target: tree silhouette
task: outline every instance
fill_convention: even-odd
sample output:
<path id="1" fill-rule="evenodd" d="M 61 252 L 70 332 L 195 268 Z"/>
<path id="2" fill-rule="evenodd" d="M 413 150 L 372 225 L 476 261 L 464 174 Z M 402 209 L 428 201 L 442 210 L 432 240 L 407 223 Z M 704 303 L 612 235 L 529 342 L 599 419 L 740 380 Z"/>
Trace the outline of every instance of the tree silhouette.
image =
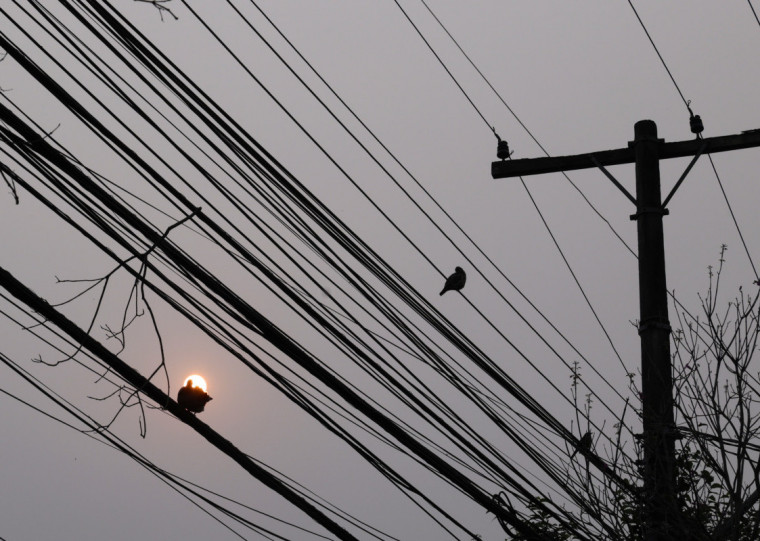
<path id="1" fill-rule="evenodd" d="M 755 358 L 760 338 L 760 290 L 747 295 L 740 286 L 737 297 L 722 305 L 719 294 L 726 249 L 723 244 L 717 268 L 708 267 L 709 283 L 705 296 L 699 295 L 701 311 L 695 318 L 676 302 L 676 325 L 673 334 L 673 373 L 676 425 L 673 429 L 677 452 L 676 463 L 678 508 L 673 515 L 677 518 L 675 525 L 682 539 L 748 541 L 760 538 L 760 411 L 760 366 Z M 639 493 L 621 490 L 619 486 L 593 479 L 588 472 L 588 460 L 585 468 L 570 461 L 568 474 L 587 487 L 581 522 L 592 508 L 612 526 L 601 539 L 644 539 L 644 502 Z M 543 538 L 564 541 L 582 539 L 538 505 L 527 505 L 522 514 Z M 639 446 L 635 441 L 639 461 L 616 460 L 622 455 L 621 430 L 618 424 L 616 444 L 607 449 L 607 462 L 635 487 L 643 484 L 643 463 Z M 503 493 L 494 497 L 504 507 L 512 509 L 512 504 Z M 529 539 L 502 524 L 513 540 Z M 581 416 L 589 418 L 591 402 L 587 399 Z M 632 379 L 631 391 L 635 396 L 631 403 L 641 400 Z M 579 378 L 577 372 L 571 376 L 576 394 Z"/>

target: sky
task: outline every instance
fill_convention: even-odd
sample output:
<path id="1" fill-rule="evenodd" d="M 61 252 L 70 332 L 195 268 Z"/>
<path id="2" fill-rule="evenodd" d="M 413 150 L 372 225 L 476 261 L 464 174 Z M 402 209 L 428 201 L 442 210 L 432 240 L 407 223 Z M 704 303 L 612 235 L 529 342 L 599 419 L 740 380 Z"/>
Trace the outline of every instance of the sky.
<path id="1" fill-rule="evenodd" d="M 760 26 L 749 2 L 653 1 L 615 2 L 459 2 L 443 0 L 296 2 L 288 1 L 166 2 L 171 14 L 142 1 L 112 0 L 103 3 L 121 14 L 384 261 L 448 323 L 476 346 L 563 426 L 580 437 L 585 399 L 593 392 L 590 418 L 602 453 L 639 367 L 636 231 L 632 205 L 598 169 L 494 181 L 490 173 L 499 134 L 518 158 L 575 154 L 626 147 L 637 120 L 652 119 L 665 142 L 691 139 L 687 105 L 704 120 L 706 138 L 760 128 L 758 109 Z M 45 2 L 43 7 L 93 51 L 87 55 L 124 78 L 120 86 L 167 134 L 163 137 L 46 32 L 54 26 L 30 3 L 11 1 L 0 5 L 0 32 L 211 219 L 254 254 L 263 267 L 245 263 L 193 216 L 166 234 L 172 242 L 379 409 L 399 420 L 474 477 L 490 495 L 506 488 L 457 451 L 449 440 L 302 316 L 304 311 L 283 300 L 262 268 L 272 269 L 285 286 L 356 333 L 391 368 L 419 382 L 426 403 L 449 407 L 538 486 L 562 503 L 557 487 L 513 441 L 444 378 L 441 371 L 419 357 L 414 345 L 371 318 L 379 309 L 360 299 L 338 268 L 349 268 L 379 292 L 391 308 L 418 327 L 423 342 L 473 378 L 479 394 L 515 410 L 507 424 L 515 426 L 561 470 L 572 468 L 560 439 L 471 363 L 431 321 L 423 319 L 323 231 L 314 235 L 343 257 L 334 267 L 274 217 L 289 214 L 243 191 L 231 166 L 247 167 L 240 156 L 224 167 L 213 161 L 220 139 L 160 101 L 166 88 L 140 79 L 75 16 L 88 2 Z M 186 375 L 204 375 L 213 399 L 199 417 L 253 458 L 302 485 L 322 499 L 382 532 L 381 539 L 504 539 L 504 533 L 493 516 L 400 450 L 351 421 L 371 423 L 344 402 L 265 338 L 226 315 L 222 320 L 258 355 L 243 357 L 320 391 L 338 423 L 466 528 L 460 528 L 394 486 L 345 443 L 150 290 L 126 336 L 122 359 L 147 376 L 166 360 L 152 381 L 175 397 Z M 79 423 L 3 363 L 0 367 L 0 487 L 0 538 L 10 541 L 49 539 L 271 539 L 223 516 L 195 497 L 186 498 Z M 335 538 L 172 416 L 157 408 L 120 407 L 113 382 L 93 361 L 49 332 L 4 293 L 0 300 L 0 353 L 102 424 L 156 466 L 226 498 L 208 496 L 284 539 Z M 760 149 L 722 153 L 700 158 L 672 200 L 664 220 L 668 289 L 696 316 L 723 244 L 727 245 L 721 280 L 721 301 L 755 290 L 759 188 L 755 172 Z M 28 191 L 0 184 L 0 229 L 3 267 L 116 353 L 120 345 L 108 335 L 129 311 L 133 277 Z M 143 177 L 9 55 L 0 62 L 1 103 L 42 127 L 46 140 L 61 146 L 163 233 L 190 213 Z M 28 168 L 25 159 L 3 139 L 0 160 L 123 259 L 128 252 L 92 225 Z M 661 162 L 662 189 L 667 194 L 690 160 L 683 158 Z M 438 296 L 445 278 L 459 265 L 469 273 L 464 291 Z M 192 159 L 242 202 L 236 208 L 191 164 Z M 634 167 L 622 164 L 609 171 L 633 192 Z M 584 379 L 574 402 L 570 368 L 575 361 Z M 269 225 L 293 246 L 266 238 L 254 223 Z M 171 270 L 170 275 L 210 307 L 210 301 Z M 637 18 L 637 12 L 669 69 L 669 74 Z M 102 285 L 84 290 L 106 274 L 110 276 L 101 299 Z M 147 277 L 168 292 L 167 283 L 150 270 Z M 467 59 L 426 7 L 431 9 L 472 62 Z M 157 249 L 153 261 L 166 272 L 166 261 Z M 369 535 L 338 519 L 361 540 Z M 625 425 L 641 430 L 630 412 Z M 139 235 L 134 245 L 151 248 Z M 190 110 L 173 97 L 179 112 Z"/>

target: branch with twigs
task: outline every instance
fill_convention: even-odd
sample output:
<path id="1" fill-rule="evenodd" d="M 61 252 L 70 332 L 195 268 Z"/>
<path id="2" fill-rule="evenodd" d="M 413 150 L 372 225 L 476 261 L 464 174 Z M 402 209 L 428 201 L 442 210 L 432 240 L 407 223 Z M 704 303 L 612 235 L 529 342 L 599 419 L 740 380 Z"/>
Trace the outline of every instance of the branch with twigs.
<path id="1" fill-rule="evenodd" d="M 164 12 L 165 12 L 172 16 L 176 20 L 178 20 L 178 16 L 173 13 L 170 8 L 163 5 L 171 1 L 172 0 L 134 0 L 135 2 L 139 2 L 151 4 L 158 10 L 163 23 L 163 16 Z"/>
<path id="2" fill-rule="evenodd" d="M 16 205 L 20 204 L 19 203 L 19 198 L 17 193 L 15 181 L 14 177 L 10 175 L 6 175 L 4 170 L 0 169 L 0 174 L 5 182 L 9 188 L 14 199 Z"/>
<path id="3" fill-rule="evenodd" d="M 760 513 L 756 507 L 760 490 L 760 464 L 756 459 L 760 434 L 760 375 L 754 360 L 760 338 L 760 291 L 747 295 L 740 286 L 738 296 L 728 302 L 725 309 L 719 308 L 719 294 L 727 246 L 723 245 L 720 250 L 719 265 L 708 268 L 709 284 L 705 296 L 699 296 L 702 313 L 695 321 L 687 320 L 686 315 L 677 311 L 680 330 L 674 334 L 674 350 L 673 358 L 676 411 L 678 415 L 678 435 L 681 439 L 683 474 L 691 484 L 683 496 L 695 522 L 701 520 L 714 539 L 756 539 L 760 533 Z"/>
<path id="4" fill-rule="evenodd" d="M 167 228 L 159 239 L 144 252 L 121 261 L 118 265 L 104 276 L 93 279 L 56 279 L 58 283 L 88 283 L 89 285 L 68 299 L 52 306 L 58 307 L 68 304 L 94 290 L 99 289 L 98 300 L 86 331 L 89 336 L 102 309 L 110 281 L 119 270 L 128 266 L 132 261 L 137 260 L 140 264 L 129 292 L 119 326 L 114 328 L 106 324 L 101 326 L 107 338 L 118 341 L 119 349 L 113 354 L 118 356 L 126 349 L 127 343 L 126 334 L 128 329 L 136 320 L 147 312 L 158 343 L 160 361 L 146 380 L 150 381 L 162 370 L 166 379 L 166 394 L 170 396 L 171 392 L 163 340 L 155 313 L 145 292 L 145 282 L 147 278 L 149 256 L 167 239 L 171 231 L 194 217 L 201 209 L 196 207 L 191 213 Z M 121 406 L 107 424 L 101 426 L 106 430 L 116 419 L 123 410 L 138 405 L 141 413 L 139 420 L 141 437 L 145 437 L 147 432 L 147 423 L 145 415 L 145 407 L 140 396 L 140 389 L 130 389 L 122 385 L 114 391 L 102 398 L 88 397 L 102 402 L 117 395 Z M 39 357 L 32 360 L 52 367 L 72 359 L 82 350 L 81 343 L 73 353 L 57 361 L 46 361 Z M 100 375 L 96 383 L 107 376 L 110 368 Z"/>

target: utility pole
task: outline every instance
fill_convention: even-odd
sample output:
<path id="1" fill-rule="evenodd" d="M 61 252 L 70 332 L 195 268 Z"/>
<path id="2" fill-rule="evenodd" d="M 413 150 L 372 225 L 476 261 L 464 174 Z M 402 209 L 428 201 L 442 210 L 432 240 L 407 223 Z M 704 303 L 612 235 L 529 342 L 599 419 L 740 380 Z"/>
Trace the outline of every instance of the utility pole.
<path id="1" fill-rule="evenodd" d="M 733 150 L 760 146 L 760 130 L 753 130 L 735 135 L 667 143 L 657 137 L 657 127 L 650 119 L 635 123 L 635 139 L 625 148 L 571 156 L 512 160 L 506 143 L 500 140 L 497 155 L 502 160 L 492 163 L 492 175 L 494 179 L 598 167 L 637 207 L 631 219 L 637 221 L 640 307 L 639 333 L 641 342 L 642 404 L 643 422 L 645 541 L 663 541 L 682 538 L 685 525 L 681 523 L 676 497 L 675 442 L 672 373 L 670 350 L 670 327 L 668 317 L 663 228 L 662 219 L 668 212 L 666 206 L 701 154 Z M 687 156 L 694 157 L 665 200 L 661 199 L 659 160 Z M 635 162 L 636 174 L 636 195 L 635 199 L 604 167 Z"/>

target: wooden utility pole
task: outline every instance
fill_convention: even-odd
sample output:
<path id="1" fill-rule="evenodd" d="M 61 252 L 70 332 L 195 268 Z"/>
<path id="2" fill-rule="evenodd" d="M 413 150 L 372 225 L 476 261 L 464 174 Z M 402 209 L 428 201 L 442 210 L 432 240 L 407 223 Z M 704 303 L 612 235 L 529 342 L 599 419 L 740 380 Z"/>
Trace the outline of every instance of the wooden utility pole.
<path id="1" fill-rule="evenodd" d="M 630 218 L 637 221 L 640 306 L 639 332 L 641 343 L 642 403 L 643 423 L 645 540 L 662 541 L 682 538 L 684 530 L 676 500 L 676 489 L 674 416 L 667 295 L 662 217 L 669 213 L 665 207 L 700 155 L 710 153 L 760 146 L 760 129 L 736 135 L 669 143 L 657 138 L 657 128 L 652 120 L 643 120 L 636 123 L 634 140 L 626 148 L 572 156 L 510 160 L 508 148 L 500 141 L 499 157 L 504 159 L 492 163 L 492 175 L 494 179 L 598 167 L 636 206 L 636 212 Z M 660 188 L 659 159 L 693 156 L 692 160 L 663 203 Z M 636 163 L 636 194 L 635 198 L 606 170 L 605 166 Z"/>

